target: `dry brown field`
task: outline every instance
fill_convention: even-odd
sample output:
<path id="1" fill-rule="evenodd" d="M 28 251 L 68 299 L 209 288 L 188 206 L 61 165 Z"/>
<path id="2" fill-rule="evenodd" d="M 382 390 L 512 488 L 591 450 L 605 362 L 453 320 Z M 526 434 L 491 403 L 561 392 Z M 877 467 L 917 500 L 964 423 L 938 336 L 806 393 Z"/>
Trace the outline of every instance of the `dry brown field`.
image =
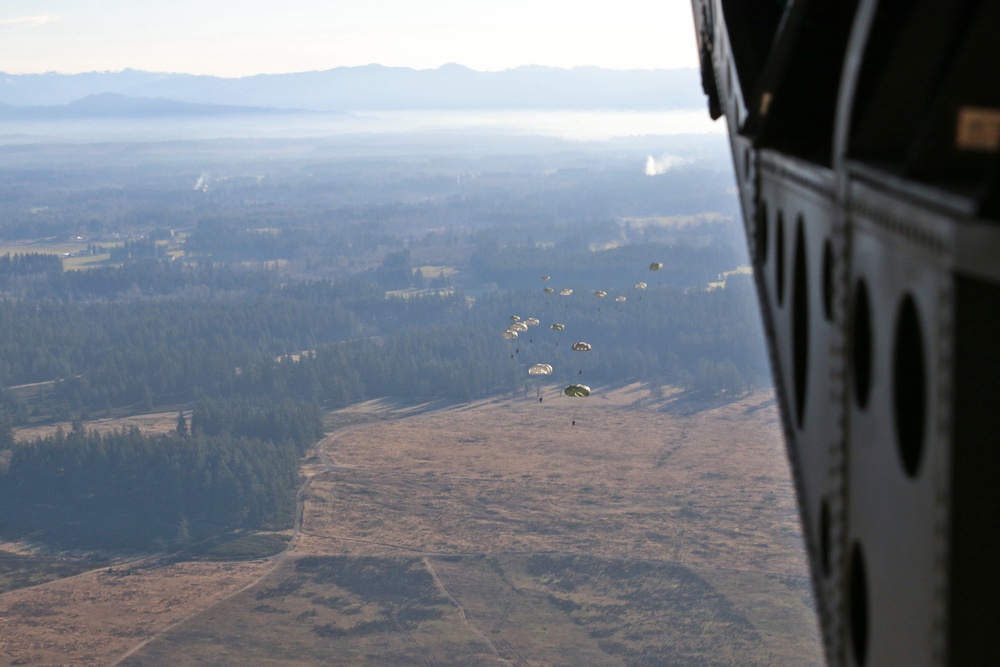
<path id="1" fill-rule="evenodd" d="M 148 644 L 122 665 L 260 664 L 265 665 L 659 665 L 664 664 L 821 665 L 790 480 L 771 394 L 760 393 L 726 405 L 698 410 L 675 396 L 659 403 L 636 385 L 583 400 L 558 397 L 550 387 L 543 403 L 527 398 L 484 401 L 395 420 L 365 423 L 357 413 L 344 420 L 357 423 L 328 437 L 307 465 L 301 532 L 290 555 L 261 583 Z"/>
<path id="2" fill-rule="evenodd" d="M 184 575 L 205 583 L 206 595 L 168 606 L 156 617 L 157 602 L 180 594 L 137 578 L 133 584 L 142 602 L 114 608 L 100 601 L 110 578 L 98 572 L 0 596 L 0 637 L 16 622 L 20 638 L 0 645 L 0 655 L 60 656 L 61 662 L 40 660 L 20 664 L 110 664 L 130 650 L 121 665 L 624 665 L 820 665 L 821 661 L 793 495 L 772 394 L 760 392 L 721 406 L 693 405 L 675 393 L 657 401 L 643 388 L 632 386 L 582 399 L 563 397 L 551 386 L 540 404 L 534 397 L 491 400 L 425 412 L 393 410 L 390 403 L 374 402 L 330 415 L 329 424 L 340 426 L 305 463 L 301 529 L 289 551 L 268 562 L 239 564 L 184 563 L 173 577 L 185 591 Z M 33 617 L 10 606 L 70 585 L 54 618 L 52 605 Z M 105 615 L 110 621 L 102 625 L 75 621 Z"/>
<path id="3" fill-rule="evenodd" d="M 117 565 L 109 572 L 104 568 L 61 580 L 0 595 L 0 665 L 42 665 L 87 666 L 111 664 L 130 649 L 222 599 L 259 580 L 274 565 L 267 561 L 245 563 L 194 563 Z"/>

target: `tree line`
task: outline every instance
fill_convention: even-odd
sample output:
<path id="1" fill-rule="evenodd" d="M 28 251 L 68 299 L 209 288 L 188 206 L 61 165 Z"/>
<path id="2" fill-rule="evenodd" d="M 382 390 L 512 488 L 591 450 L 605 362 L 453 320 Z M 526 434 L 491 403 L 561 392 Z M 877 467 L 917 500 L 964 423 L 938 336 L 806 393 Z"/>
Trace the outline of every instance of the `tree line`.
<path id="1" fill-rule="evenodd" d="M 164 436 L 144 435 L 137 427 L 108 433 L 86 431 L 78 421 L 69 433 L 61 431 L 15 448 L 0 481 L 0 497 L 6 510 L 0 517 L 0 529 L 6 535 L 30 535 L 51 543 L 76 546 L 187 549 L 196 541 L 223 531 L 287 525 L 293 508 L 299 457 L 322 433 L 319 408 L 314 404 L 231 402 L 208 402 L 195 408 L 189 432 L 179 419 L 177 432 Z"/>

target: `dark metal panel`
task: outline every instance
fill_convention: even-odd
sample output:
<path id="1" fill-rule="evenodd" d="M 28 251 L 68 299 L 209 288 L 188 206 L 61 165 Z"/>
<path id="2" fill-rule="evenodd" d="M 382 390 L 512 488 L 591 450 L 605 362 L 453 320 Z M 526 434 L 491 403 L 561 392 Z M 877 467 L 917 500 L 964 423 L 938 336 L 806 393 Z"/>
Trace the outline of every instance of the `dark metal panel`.
<path id="1" fill-rule="evenodd" d="M 809 38 L 816 27 L 800 18 L 827 10 L 806 1 L 787 11 L 770 51 L 746 66 L 728 40 L 745 29 L 736 1 L 693 0 L 702 56 L 708 55 L 728 125 L 746 229 L 817 594 L 828 660 L 835 665 L 968 665 L 995 661 L 992 633 L 999 625 L 1000 489 L 994 474 L 1000 459 L 1000 348 L 996 344 L 1000 321 L 1000 95 L 1000 4 L 976 0 L 948 4 L 935 0 L 860 0 L 855 10 L 845 47 L 829 170 L 796 158 L 803 150 L 791 127 L 808 127 L 805 117 L 763 118 L 778 96 L 807 93 L 810 71 L 829 81 L 830 52 Z M 764 86 L 751 98 L 752 83 Z"/>

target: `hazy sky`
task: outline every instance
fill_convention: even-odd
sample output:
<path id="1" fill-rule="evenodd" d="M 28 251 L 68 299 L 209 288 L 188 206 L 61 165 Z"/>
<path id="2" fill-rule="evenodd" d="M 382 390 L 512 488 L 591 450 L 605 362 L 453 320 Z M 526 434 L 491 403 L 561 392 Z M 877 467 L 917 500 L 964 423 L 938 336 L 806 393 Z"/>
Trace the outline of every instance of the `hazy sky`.
<path id="1" fill-rule="evenodd" d="M 525 64 L 565 67 L 592 65 L 613 68 L 656 68 L 695 67 L 697 60 L 689 0 L 293 0 L 1 0 L 0 5 L 0 70 L 12 73 L 102 71 L 129 68 L 155 71 L 200 73 L 227 76 L 313 70 L 374 63 L 423 69 L 454 61 L 479 70 L 498 70 Z"/>

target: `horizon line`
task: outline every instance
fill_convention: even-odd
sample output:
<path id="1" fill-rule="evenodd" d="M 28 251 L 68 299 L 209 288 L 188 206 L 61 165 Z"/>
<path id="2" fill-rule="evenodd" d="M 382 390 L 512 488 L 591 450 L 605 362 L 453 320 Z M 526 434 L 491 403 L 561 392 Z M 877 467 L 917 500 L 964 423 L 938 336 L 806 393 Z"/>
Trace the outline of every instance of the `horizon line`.
<path id="1" fill-rule="evenodd" d="M 481 74 L 491 74 L 509 72 L 521 69 L 535 68 L 564 71 L 585 70 L 599 70 L 613 72 L 661 72 L 698 69 L 694 66 L 686 67 L 671 67 L 653 68 L 635 67 L 625 68 L 607 67 L 595 65 L 580 65 L 568 67 L 528 63 L 500 69 L 491 69 L 479 70 L 460 63 L 450 62 L 438 66 L 422 68 L 374 63 L 359 65 L 343 65 L 320 69 L 279 72 L 263 72 L 234 76 L 215 74 L 174 71 L 158 71 L 126 67 L 115 70 L 87 70 L 70 72 L 54 70 L 23 72 L 0 70 L 1 76 L 76 76 L 92 74 L 100 74 L 111 75 L 131 72 L 167 76 L 188 76 L 235 80 L 259 77 L 323 73 L 341 69 L 353 69 L 376 68 L 406 70 L 417 72 L 429 72 L 452 68 L 459 68 Z"/>

